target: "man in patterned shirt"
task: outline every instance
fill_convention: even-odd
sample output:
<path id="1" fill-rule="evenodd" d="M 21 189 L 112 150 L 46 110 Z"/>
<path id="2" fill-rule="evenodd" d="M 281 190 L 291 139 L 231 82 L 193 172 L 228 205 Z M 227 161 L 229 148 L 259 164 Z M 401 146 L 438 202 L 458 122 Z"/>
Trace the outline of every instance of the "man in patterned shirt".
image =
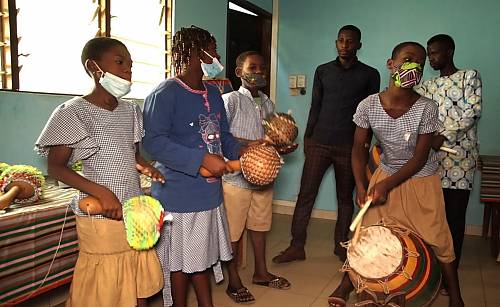
<path id="1" fill-rule="evenodd" d="M 478 157 L 477 124 L 481 114 L 482 86 L 479 71 L 471 69 L 458 69 L 455 65 L 453 59 L 456 44 L 448 34 L 438 34 L 429 39 L 427 43 L 427 51 L 430 64 L 433 69 L 440 71 L 440 75 L 429 79 L 415 89 L 420 94 L 435 101 L 439 107 L 439 119 L 444 123 L 443 127 L 434 138 L 433 148 L 437 149 L 442 145 L 456 150 L 457 154 L 442 152 L 441 157 L 440 169 L 442 178 L 442 185 L 446 208 L 446 216 L 453 239 L 457 268 L 459 264 L 465 229 L 466 211 L 471 190 Z"/>

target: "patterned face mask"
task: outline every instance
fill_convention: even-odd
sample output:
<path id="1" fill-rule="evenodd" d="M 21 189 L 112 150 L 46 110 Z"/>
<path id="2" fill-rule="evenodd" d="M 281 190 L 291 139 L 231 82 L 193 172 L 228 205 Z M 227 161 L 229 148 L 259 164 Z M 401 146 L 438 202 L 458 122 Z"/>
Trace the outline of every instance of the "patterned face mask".
<path id="1" fill-rule="evenodd" d="M 267 85 L 267 81 L 265 76 L 261 74 L 243 74 L 241 78 L 247 82 L 247 83 L 253 87 L 260 88 L 264 87 Z"/>
<path id="2" fill-rule="evenodd" d="M 395 67 L 395 70 L 392 75 L 392 78 L 396 87 L 405 88 L 412 88 L 420 82 L 422 78 L 423 74 L 423 69 L 421 65 L 417 63 L 413 62 L 405 62 Z"/>

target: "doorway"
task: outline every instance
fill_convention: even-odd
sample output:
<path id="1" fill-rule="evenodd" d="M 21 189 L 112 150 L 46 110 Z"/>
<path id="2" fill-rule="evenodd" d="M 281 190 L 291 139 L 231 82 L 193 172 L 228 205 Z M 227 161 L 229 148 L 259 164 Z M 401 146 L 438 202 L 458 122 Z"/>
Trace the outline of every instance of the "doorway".
<path id="1" fill-rule="evenodd" d="M 246 0 L 228 0 L 227 27 L 227 48 L 226 52 L 227 60 L 226 64 L 227 68 L 227 77 L 230 81 L 234 90 L 238 90 L 241 85 L 241 80 L 235 75 L 236 61 L 237 56 L 243 52 L 252 50 L 261 53 L 267 66 L 267 80 L 270 80 L 271 41 L 272 27 L 272 14 Z M 269 96 L 269 81 L 267 86 L 260 90 Z"/>

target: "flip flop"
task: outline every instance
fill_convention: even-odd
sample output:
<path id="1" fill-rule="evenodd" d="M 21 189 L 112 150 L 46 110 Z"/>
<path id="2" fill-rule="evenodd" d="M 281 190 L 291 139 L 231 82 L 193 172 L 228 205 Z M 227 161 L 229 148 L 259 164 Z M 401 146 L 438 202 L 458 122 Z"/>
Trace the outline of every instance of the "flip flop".
<path id="1" fill-rule="evenodd" d="M 246 287 L 241 287 L 241 288 L 233 292 L 228 289 L 226 289 L 226 294 L 235 302 L 239 304 L 251 304 L 255 303 L 255 298 L 251 293 Z"/>
<path id="2" fill-rule="evenodd" d="M 346 300 L 343 299 L 339 297 L 330 296 L 328 299 L 328 303 L 330 307 L 338 307 L 338 306 L 342 307 L 346 307 Z"/>
<path id="3" fill-rule="evenodd" d="M 291 283 L 286 279 L 282 277 L 278 276 L 274 276 L 274 278 L 268 281 L 253 281 L 253 285 L 254 284 L 271 288 L 283 290 L 286 290 L 291 288 Z"/>

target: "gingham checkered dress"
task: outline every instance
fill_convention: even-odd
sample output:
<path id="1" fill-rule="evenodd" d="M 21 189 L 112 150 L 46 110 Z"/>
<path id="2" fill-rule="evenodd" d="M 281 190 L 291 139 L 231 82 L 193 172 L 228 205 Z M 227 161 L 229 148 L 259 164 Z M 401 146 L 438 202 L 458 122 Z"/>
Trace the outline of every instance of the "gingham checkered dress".
<path id="1" fill-rule="evenodd" d="M 82 160 L 84 175 L 87 179 L 110 189 L 122 203 L 132 197 L 142 194 L 138 172 L 135 166 L 136 143 L 140 142 L 143 136 L 143 124 L 142 113 L 137 105 L 131 102 L 119 99 L 117 107 L 112 111 L 108 111 L 93 104 L 80 97 L 76 97 L 63 103 L 55 109 L 35 144 L 35 150 L 43 156 L 47 156 L 51 146 L 63 145 L 73 149 L 70 163 Z M 88 215 L 78 208 L 78 201 L 87 195 L 81 191 L 73 200 L 71 206 L 76 215 L 81 216 Z M 105 218 L 100 215 L 93 215 L 94 218 Z"/>
<path id="2" fill-rule="evenodd" d="M 399 170 L 408 160 L 412 158 L 415 151 L 418 135 L 431 133 L 437 131 L 442 125 L 438 118 L 438 110 L 436 104 L 431 100 L 421 96 L 406 113 L 397 118 L 393 118 L 387 114 L 383 108 L 378 94 L 372 94 L 358 104 L 353 120 L 357 126 L 367 129 L 371 128 L 376 138 L 382 146 L 381 162 L 380 167 L 389 174 L 393 174 Z M 421 177 L 433 175 L 437 170 L 439 157 L 437 153 L 431 149 L 426 164 L 414 177 Z"/>
<path id="3" fill-rule="evenodd" d="M 171 272 L 181 271 L 185 273 L 192 273 L 204 271 L 212 267 L 216 284 L 223 280 L 221 261 L 228 261 L 232 259 L 232 253 L 229 236 L 229 231 L 223 205 L 220 206 L 210 210 L 200 212 L 180 213 L 172 212 L 173 220 L 171 224 L 165 226 L 162 230 L 160 238 L 156 246 L 156 250 L 163 270 L 164 283 L 163 294 L 164 307 L 173 305 L 171 290 L 170 276 Z"/>

